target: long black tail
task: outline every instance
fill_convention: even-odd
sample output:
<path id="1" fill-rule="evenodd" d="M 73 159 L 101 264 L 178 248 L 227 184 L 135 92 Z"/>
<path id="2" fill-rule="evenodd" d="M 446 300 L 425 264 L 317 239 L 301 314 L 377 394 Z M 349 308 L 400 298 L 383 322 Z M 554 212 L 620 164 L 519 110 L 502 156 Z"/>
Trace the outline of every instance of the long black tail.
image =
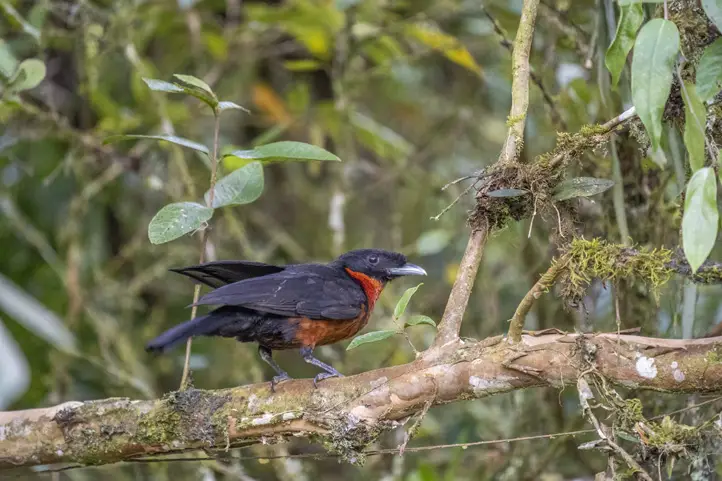
<path id="1" fill-rule="evenodd" d="M 194 336 L 206 335 L 215 331 L 221 326 L 229 321 L 229 314 L 220 310 L 216 310 L 206 315 L 197 317 L 176 326 L 164 332 L 150 342 L 146 346 L 146 351 L 153 352 L 164 352 Z"/>

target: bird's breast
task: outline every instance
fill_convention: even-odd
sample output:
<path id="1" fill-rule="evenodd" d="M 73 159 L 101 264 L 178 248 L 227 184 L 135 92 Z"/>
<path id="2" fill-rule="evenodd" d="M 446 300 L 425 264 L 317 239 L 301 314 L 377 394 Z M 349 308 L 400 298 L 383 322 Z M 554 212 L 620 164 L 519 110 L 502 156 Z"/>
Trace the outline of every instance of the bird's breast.
<path id="1" fill-rule="evenodd" d="M 304 318 L 293 319 L 296 323 L 296 328 L 294 339 L 298 345 L 312 348 L 316 346 L 332 344 L 352 337 L 362 329 L 368 322 L 370 315 L 370 309 L 363 305 L 361 314 L 354 319 L 342 320 L 324 320 Z"/>

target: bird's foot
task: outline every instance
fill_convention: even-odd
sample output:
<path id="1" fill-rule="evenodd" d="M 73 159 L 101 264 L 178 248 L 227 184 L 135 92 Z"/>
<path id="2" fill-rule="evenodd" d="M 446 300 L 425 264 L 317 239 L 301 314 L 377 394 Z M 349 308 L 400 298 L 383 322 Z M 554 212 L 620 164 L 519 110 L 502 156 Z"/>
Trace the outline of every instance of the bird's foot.
<path id="1" fill-rule="evenodd" d="M 317 383 L 322 380 L 329 378 L 336 377 L 344 377 L 342 374 L 337 371 L 336 371 L 332 373 L 330 372 L 326 372 L 320 373 L 315 376 L 313 380 L 314 387 L 318 389 L 318 387 Z"/>
<path id="2" fill-rule="evenodd" d="M 273 377 L 271 381 L 271 391 L 275 393 L 275 386 L 284 381 L 292 379 L 286 372 L 282 372 L 282 373 L 278 375 Z"/>

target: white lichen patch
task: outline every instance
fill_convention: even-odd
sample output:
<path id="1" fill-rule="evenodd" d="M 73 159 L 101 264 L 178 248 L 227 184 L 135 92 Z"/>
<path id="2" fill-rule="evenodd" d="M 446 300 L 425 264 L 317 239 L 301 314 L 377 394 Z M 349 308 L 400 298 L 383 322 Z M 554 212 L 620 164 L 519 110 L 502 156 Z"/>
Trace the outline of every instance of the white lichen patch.
<path id="1" fill-rule="evenodd" d="M 673 376 L 676 382 L 683 382 L 685 379 L 685 374 L 679 369 L 675 369 L 673 372 Z"/>
<path id="2" fill-rule="evenodd" d="M 678 368 L 678 364 L 677 361 L 673 361 L 670 365 L 670 366 L 673 370 Z"/>
<path id="3" fill-rule="evenodd" d="M 652 379 L 656 378 L 658 372 L 656 367 L 654 358 L 649 358 L 645 356 L 640 356 L 636 362 L 636 371 L 640 376 L 648 379 Z"/>
<path id="4" fill-rule="evenodd" d="M 261 399 L 256 396 L 255 394 L 251 394 L 248 399 L 248 411 L 251 413 L 255 413 L 260 407 L 261 403 Z"/>
<path id="5" fill-rule="evenodd" d="M 253 425 L 262 425 L 269 424 L 275 415 L 271 414 L 271 413 L 267 413 L 257 418 L 252 420 L 251 423 Z"/>
<path id="6" fill-rule="evenodd" d="M 491 379 L 486 379 L 476 376 L 470 376 L 469 383 L 473 391 L 476 396 L 484 396 L 499 392 L 503 392 L 508 390 L 513 389 L 513 385 L 509 382 L 517 379 L 516 377 L 501 375 Z"/>
<path id="7" fill-rule="evenodd" d="M 282 420 L 287 421 L 295 419 L 299 418 L 298 417 L 298 415 L 296 413 L 292 412 L 287 412 L 282 414 Z"/>

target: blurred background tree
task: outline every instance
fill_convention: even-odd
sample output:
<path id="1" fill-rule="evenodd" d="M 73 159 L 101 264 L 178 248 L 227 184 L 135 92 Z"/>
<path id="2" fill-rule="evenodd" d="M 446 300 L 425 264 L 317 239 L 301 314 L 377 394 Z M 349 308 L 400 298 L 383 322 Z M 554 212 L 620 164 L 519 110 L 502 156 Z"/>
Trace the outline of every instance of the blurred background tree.
<path id="1" fill-rule="evenodd" d="M 470 194 L 446 211 L 473 178 L 448 185 L 495 162 L 510 122 L 511 42 L 519 22 L 522 0 L 454 1 L 329 0 L 247 1 L 234 0 L 0 1 L 0 76 L 5 86 L 0 105 L 0 246 L 0 409 L 41 407 L 69 400 L 113 397 L 153 398 L 177 388 L 183 366 L 182 348 L 157 359 L 143 352 L 145 341 L 188 316 L 192 286 L 167 268 L 197 262 L 200 232 L 159 247 L 148 242 L 147 225 L 162 205 L 203 197 L 211 170 L 207 157 L 171 144 L 145 140 L 104 145 L 103 140 L 113 134 L 177 135 L 213 145 L 214 117 L 204 105 L 192 97 L 170 96 L 148 89 L 142 78 L 170 79 L 175 72 L 202 78 L 220 97 L 251 109 L 224 113 L 219 143 L 245 149 L 285 139 L 321 146 L 341 157 L 342 163 L 304 163 L 265 166 L 265 192 L 254 204 L 220 210 L 213 219 L 206 259 L 238 258 L 277 263 L 327 260 L 348 249 L 373 246 L 405 252 L 430 273 L 408 310 L 440 319 L 467 240 L 466 218 L 475 201 Z M 364 467 L 338 466 L 335 459 L 308 460 L 291 456 L 318 450 L 303 443 L 248 449 L 243 454 L 281 458 L 219 463 L 169 463 L 91 468 L 59 474 L 72 479 L 302 479 L 395 479 L 432 481 L 446 479 L 588 479 L 606 466 L 604 457 L 577 448 L 584 438 L 561 438 L 369 458 Z M 618 87 L 613 87 L 604 59 L 620 18 L 614 2 L 546 0 L 540 4 L 531 59 L 533 75 L 522 160 L 553 150 L 557 131 L 577 132 L 586 124 L 605 123 L 631 106 L 629 67 L 622 70 Z M 662 143 L 667 164 L 645 154 L 648 141 L 637 122 L 604 150 L 590 151 L 572 167 L 575 174 L 617 180 L 615 190 L 577 202 L 576 230 L 580 234 L 655 247 L 678 247 L 681 197 L 688 175 L 680 122 L 666 124 Z M 703 335 L 722 318 L 722 292 L 719 286 L 694 286 L 676 278 L 658 291 L 629 279 L 613 283 L 593 282 L 577 310 L 551 295 L 541 299 L 527 319 L 527 328 L 608 331 L 639 326 L 646 335 L 677 338 Z M 461 334 L 479 339 L 505 331 L 518 303 L 555 256 L 556 217 L 513 223 L 491 235 Z M 413 441 L 430 445 L 570 431 L 585 427 L 575 392 L 548 389 L 517 392 L 429 411 Z M 225 340 L 197 339 L 191 360 L 195 386 L 210 389 L 259 382 L 271 376 L 252 347 Z M 348 374 L 411 361 L 415 355 L 404 339 L 398 336 L 346 352 L 343 344 L 321 348 L 318 354 Z M 694 62 L 720 32 L 691 14 L 701 11 L 696 1 L 672 1 L 668 7 L 682 34 L 682 53 Z M 629 397 L 640 397 L 650 417 L 703 400 L 697 396 L 652 395 L 630 390 Z M 382 297 L 371 322 L 373 329 L 394 328 L 391 313 L 398 297 L 411 283 L 393 284 Z M 293 377 L 308 377 L 314 372 L 291 352 L 277 355 Z M 418 328 L 409 332 L 415 345 L 425 348 L 433 339 L 433 329 Z M 718 402 L 683 415 L 690 425 L 713 414 Z M 666 116 L 675 119 L 683 108 L 677 81 Z M 383 435 L 376 447 L 396 447 L 405 433 Z M 230 156 L 218 166 L 224 175 L 241 166 Z M 661 5 L 646 5 L 648 17 Z"/>

